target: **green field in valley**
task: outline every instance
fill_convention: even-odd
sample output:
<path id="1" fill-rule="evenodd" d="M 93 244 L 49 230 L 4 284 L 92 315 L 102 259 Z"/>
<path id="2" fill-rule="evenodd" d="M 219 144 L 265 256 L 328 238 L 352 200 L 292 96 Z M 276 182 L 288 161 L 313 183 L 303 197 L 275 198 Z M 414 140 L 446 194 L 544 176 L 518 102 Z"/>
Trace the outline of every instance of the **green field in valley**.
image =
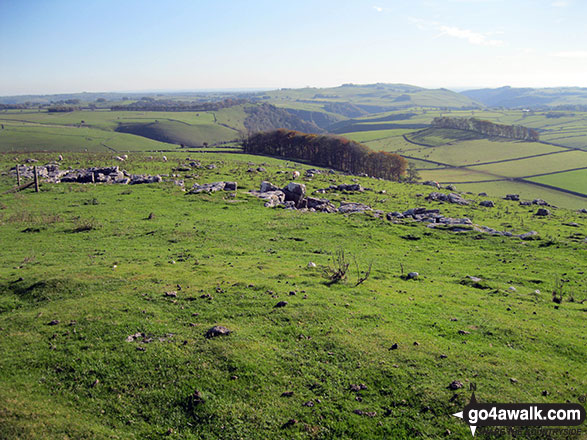
<path id="1" fill-rule="evenodd" d="M 536 182 L 577 192 L 587 194 L 587 169 L 583 169 L 581 170 L 571 171 L 563 173 L 559 173 L 530 178 L 529 181 Z"/>

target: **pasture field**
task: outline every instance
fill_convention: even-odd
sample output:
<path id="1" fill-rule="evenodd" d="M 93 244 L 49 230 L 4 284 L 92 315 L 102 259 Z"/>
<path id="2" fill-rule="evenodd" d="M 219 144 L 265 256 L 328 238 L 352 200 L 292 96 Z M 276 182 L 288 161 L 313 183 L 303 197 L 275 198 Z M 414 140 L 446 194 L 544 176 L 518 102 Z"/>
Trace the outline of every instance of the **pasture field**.
<path id="1" fill-rule="evenodd" d="M 475 140 L 457 142 L 454 144 L 441 146 L 432 148 L 422 147 L 416 150 L 410 150 L 408 154 L 412 156 L 440 162 L 455 166 L 472 166 L 483 163 L 494 161 L 501 161 L 512 160 L 512 162 L 519 158 L 550 153 L 558 153 L 553 155 L 543 156 L 545 160 L 550 160 L 550 158 L 556 158 L 560 154 L 564 155 L 573 151 L 562 148 L 535 142 L 525 142 L 501 140 L 500 141 L 485 139 Z M 581 157 L 581 151 L 578 156 Z"/>
<path id="2" fill-rule="evenodd" d="M 423 180 L 429 180 L 436 181 L 440 183 L 452 183 L 484 181 L 489 181 L 499 179 L 500 181 L 503 177 L 481 172 L 475 171 L 468 168 L 439 168 L 435 169 L 421 169 L 420 172 Z"/>
<path id="3" fill-rule="evenodd" d="M 235 127 L 229 127 L 230 123 L 236 123 L 240 115 L 237 109 L 224 109 L 218 112 L 144 112 L 110 111 L 104 110 L 55 113 L 32 111 L 0 111 L 0 122 L 4 127 L 0 132 L 0 151 L 85 151 L 103 151 L 107 150 L 124 151 L 169 150 L 178 148 L 178 143 L 190 146 L 200 146 L 205 142 L 212 144 L 227 142 L 238 138 L 242 121 Z M 124 130 L 120 134 L 117 130 Z"/>
<path id="4" fill-rule="evenodd" d="M 587 360 L 584 310 L 587 293 L 583 264 L 587 256 L 584 229 L 564 225 L 573 221 L 585 225 L 587 215 L 553 207 L 548 218 L 535 217 L 535 209 L 495 198 L 496 208 L 478 207 L 481 197 L 464 195 L 474 202 L 467 206 L 428 202 L 418 195 L 433 188 L 361 178 L 356 181 L 373 192 L 324 195 L 337 204 L 343 200 L 366 203 L 385 212 L 420 206 L 439 209 L 446 216 L 471 218 L 475 223 L 513 232 L 538 231 L 538 239 L 529 241 L 470 232 L 457 233 L 432 229 L 418 223 L 395 224 L 370 214 L 340 215 L 266 208 L 247 192 L 266 179 L 280 186 L 287 183 L 291 170 L 309 167 L 260 156 L 187 153 L 168 153 L 169 163 L 135 152 L 123 166 L 131 173 L 169 174 L 189 156 L 217 169 L 198 168 L 198 183 L 237 180 L 238 191 L 188 195 L 172 183 L 129 186 L 42 183 L 41 192 L 3 193 L 14 184 L 13 177 L 0 173 L 0 239 L 2 243 L 0 281 L 0 438 L 98 438 L 158 439 L 279 438 L 305 439 L 446 438 L 469 439 L 469 427 L 452 416 L 470 400 L 469 383 L 476 383 L 478 400 L 501 402 L 576 402 L 587 385 Z M 328 286 L 322 272 L 342 248 L 352 265 L 347 281 Z M 112 154 L 66 153 L 63 166 L 113 165 Z M 351 176 L 324 174 L 305 181 L 309 192 L 337 183 L 351 183 Z M 204 335 L 212 325 L 224 325 L 233 331 L 229 336 L 207 339 Z M 563 304 L 552 303 L 552 292 L 560 279 L 565 279 Z M 373 262 L 370 278 L 357 286 L 354 259 L 363 272 Z M 4 172 L 15 163 L 15 154 L 0 154 L 0 169 Z M 468 274 L 484 279 L 481 289 L 463 283 Z M 268 169 L 263 173 L 248 173 L 249 161 Z M 418 271 L 417 280 L 406 280 L 401 273 Z M 51 154 L 33 154 L 42 163 L 54 158 Z M 447 389 L 454 380 L 464 384 L 459 390 Z M 285 307 L 276 308 L 277 301 L 287 301 Z"/>
<path id="5" fill-rule="evenodd" d="M 160 142 L 140 136 L 136 136 L 129 134 L 112 132 L 89 127 L 82 127 L 51 125 L 41 125 L 34 123 L 9 123 L 4 123 L 4 129 L 0 130 L 0 151 L 51 151 L 55 152 L 74 151 L 130 151 L 139 151 L 177 149 L 177 145 Z"/>
<path id="6" fill-rule="evenodd" d="M 562 153 L 519 160 L 514 160 L 506 162 L 486 165 L 471 165 L 469 168 L 474 171 L 485 172 L 508 177 L 522 177 L 555 172 L 567 170 L 576 168 L 587 167 L 587 152 L 579 151 L 570 151 Z"/>
<path id="7" fill-rule="evenodd" d="M 404 134 L 411 133 L 413 130 L 401 129 L 385 129 L 383 130 L 377 130 L 357 132 L 345 133 L 341 134 L 341 136 L 354 140 L 358 142 L 364 143 L 368 144 L 378 140 L 383 140 L 390 141 L 395 138 L 401 138 Z"/>
<path id="8" fill-rule="evenodd" d="M 542 199 L 553 205 L 569 209 L 582 209 L 587 207 L 587 202 L 585 198 L 559 191 L 554 189 L 546 188 L 531 184 L 531 182 L 525 182 L 504 180 L 506 181 L 471 183 L 460 183 L 456 185 L 458 190 L 475 193 L 486 192 L 489 196 L 502 198 L 508 194 L 519 194 L 521 198 L 527 200 Z M 581 227 L 584 227 L 582 223 Z"/>
<path id="9" fill-rule="evenodd" d="M 571 171 L 564 173 L 559 173 L 535 177 L 528 179 L 528 180 L 553 186 L 585 194 L 587 194 L 587 170 L 581 170 Z"/>

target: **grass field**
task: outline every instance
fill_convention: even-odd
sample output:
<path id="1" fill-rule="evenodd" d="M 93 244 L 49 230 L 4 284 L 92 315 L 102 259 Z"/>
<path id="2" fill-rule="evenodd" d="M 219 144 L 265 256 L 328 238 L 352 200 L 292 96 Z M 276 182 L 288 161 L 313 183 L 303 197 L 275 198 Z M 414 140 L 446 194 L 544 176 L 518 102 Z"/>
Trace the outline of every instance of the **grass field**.
<path id="1" fill-rule="evenodd" d="M 47 126 L 31 123 L 4 123 L 4 129 L 0 130 L 0 151 L 52 151 L 56 152 L 71 151 L 136 151 L 174 149 L 178 146 L 156 141 L 140 136 L 103 130 L 87 127 L 61 126 L 57 125 Z"/>
<path id="2" fill-rule="evenodd" d="M 198 183 L 237 179 L 239 188 L 234 197 L 228 193 L 187 195 L 171 183 L 139 186 L 43 184 L 41 193 L 0 194 L 0 239 L 2 243 L 0 275 L 0 438 L 116 438 L 249 439 L 286 438 L 307 439 L 446 438 L 470 439 L 469 427 L 449 414 L 460 411 L 471 396 L 466 385 L 476 382 L 478 400 L 501 402 L 576 402 L 587 384 L 587 359 L 583 300 L 587 298 L 583 269 L 586 253 L 583 230 L 563 225 L 572 221 L 585 224 L 585 215 L 553 207 L 551 217 L 542 220 L 526 207 L 496 199 L 496 209 L 431 203 L 418 196 L 426 187 L 357 178 L 372 193 L 327 195 L 332 201 L 353 200 L 387 212 L 421 206 L 440 209 L 443 214 L 518 233 L 535 229 L 541 238 L 534 241 L 428 229 L 422 224 L 395 224 L 370 215 L 340 215 L 270 209 L 246 193 L 266 179 L 280 185 L 287 183 L 287 162 L 253 156 L 189 153 L 190 158 L 217 165 L 216 170 L 199 169 Z M 321 272 L 340 248 L 364 270 L 373 261 L 371 278 L 355 287 L 355 270 L 350 271 L 348 282 L 327 286 Z M 169 153 L 167 163 L 135 153 L 124 166 L 132 173 L 168 173 L 186 154 Z M 63 166 L 112 165 L 110 154 L 67 154 Z M 350 183 L 350 176 L 326 174 L 305 182 L 309 192 L 336 183 Z M 550 296 L 557 280 L 567 279 L 565 300 L 556 310 Z M 229 337 L 206 339 L 203 334 L 213 325 L 224 325 L 234 331 Z M 489 289 L 483 290 L 460 284 L 467 275 L 481 276 Z M 15 163 L 13 153 L 0 156 L 2 171 Z M 266 173 L 247 173 L 251 161 L 268 169 Z M 401 277 L 403 271 L 419 271 L 419 280 L 407 281 Z M 14 184 L 7 176 L 0 176 L 0 193 Z M 446 389 L 456 379 L 465 385 L 457 391 Z M 361 391 L 351 391 L 351 384 L 365 384 Z M 52 155 L 34 155 L 44 163 Z M 311 260 L 320 266 L 314 269 L 306 267 Z M 484 198 L 464 195 L 476 202 Z M 273 307 L 284 299 L 286 307 Z"/>
<path id="3" fill-rule="evenodd" d="M 452 145 L 447 145 L 431 148 L 423 147 L 416 150 L 410 150 L 409 155 L 415 157 L 442 162 L 455 166 L 471 166 L 481 163 L 493 161 L 499 161 L 515 159 L 548 153 L 553 153 L 568 154 L 569 150 L 540 143 L 508 141 L 497 141 L 484 139 L 459 142 Z M 559 154 L 555 155 L 543 156 L 547 161 L 547 158 L 557 158 Z"/>
<path id="4" fill-rule="evenodd" d="M 497 182 L 485 182 L 470 184 L 460 183 L 456 184 L 458 190 L 470 192 L 476 194 L 484 192 L 493 197 L 498 197 L 502 198 L 508 194 L 519 194 L 521 198 L 527 200 L 542 199 L 553 205 L 569 209 L 582 209 L 587 207 L 587 203 L 585 198 L 580 197 L 553 189 L 546 188 L 522 182 L 503 181 Z"/>
<path id="5" fill-rule="evenodd" d="M 230 141 L 239 137 L 239 131 L 242 125 L 239 109 L 222 109 L 218 112 L 169 112 L 83 111 L 60 113 L 53 113 L 33 111 L 0 111 L 0 122 L 4 127 L 0 132 L 0 151 L 85 151 L 105 151 L 109 149 L 116 151 L 176 150 L 178 143 L 190 146 L 200 146 L 205 142 L 212 144 Z M 125 130 L 121 134 L 115 130 Z M 237 125 L 232 128 L 231 123 Z"/>
<path id="6" fill-rule="evenodd" d="M 495 164 L 475 166 L 470 166 L 471 170 L 492 173 L 509 177 L 519 177 L 561 171 L 574 168 L 587 167 L 587 152 L 579 151 L 568 151 L 568 152 L 557 154 L 507 162 Z"/>
<path id="7" fill-rule="evenodd" d="M 582 193 L 587 195 L 587 170 L 577 170 L 564 173 L 559 173 L 527 179 L 532 181 L 566 189 L 569 190 Z"/>

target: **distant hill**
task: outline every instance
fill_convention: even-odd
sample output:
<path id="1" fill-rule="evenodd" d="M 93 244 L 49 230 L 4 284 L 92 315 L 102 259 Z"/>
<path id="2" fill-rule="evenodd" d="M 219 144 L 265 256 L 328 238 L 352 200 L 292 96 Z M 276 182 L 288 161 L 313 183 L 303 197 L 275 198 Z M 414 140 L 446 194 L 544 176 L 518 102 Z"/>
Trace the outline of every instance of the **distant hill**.
<path id="1" fill-rule="evenodd" d="M 520 108 L 528 108 L 539 109 L 557 107 L 565 107 L 572 108 L 585 106 L 587 109 L 587 88 L 570 87 L 556 88 L 514 88 L 507 86 L 499 88 L 488 88 L 464 91 L 461 94 L 484 105 L 491 107 Z"/>
<path id="2" fill-rule="evenodd" d="M 278 106 L 300 110 L 315 111 L 323 111 L 341 115 L 345 117 L 357 117 L 362 115 L 382 112 L 412 107 L 425 107 L 455 109 L 473 109 L 481 107 L 478 103 L 466 96 L 446 89 L 427 89 L 411 85 L 378 83 L 365 85 L 345 84 L 339 87 L 322 88 L 283 89 L 257 94 L 256 97 Z"/>

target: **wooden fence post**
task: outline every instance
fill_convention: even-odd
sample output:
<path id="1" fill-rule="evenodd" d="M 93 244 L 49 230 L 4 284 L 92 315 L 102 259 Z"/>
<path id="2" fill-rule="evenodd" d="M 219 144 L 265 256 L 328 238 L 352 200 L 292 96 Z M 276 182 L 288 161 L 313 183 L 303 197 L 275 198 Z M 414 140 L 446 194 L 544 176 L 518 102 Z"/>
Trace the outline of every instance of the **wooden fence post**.
<path id="1" fill-rule="evenodd" d="M 17 163 L 16 170 L 17 182 L 17 186 L 20 186 L 21 182 L 20 175 L 19 165 Z"/>
<path id="2" fill-rule="evenodd" d="M 34 166 L 34 178 L 35 192 L 39 193 L 39 186 L 38 173 L 37 166 Z"/>

